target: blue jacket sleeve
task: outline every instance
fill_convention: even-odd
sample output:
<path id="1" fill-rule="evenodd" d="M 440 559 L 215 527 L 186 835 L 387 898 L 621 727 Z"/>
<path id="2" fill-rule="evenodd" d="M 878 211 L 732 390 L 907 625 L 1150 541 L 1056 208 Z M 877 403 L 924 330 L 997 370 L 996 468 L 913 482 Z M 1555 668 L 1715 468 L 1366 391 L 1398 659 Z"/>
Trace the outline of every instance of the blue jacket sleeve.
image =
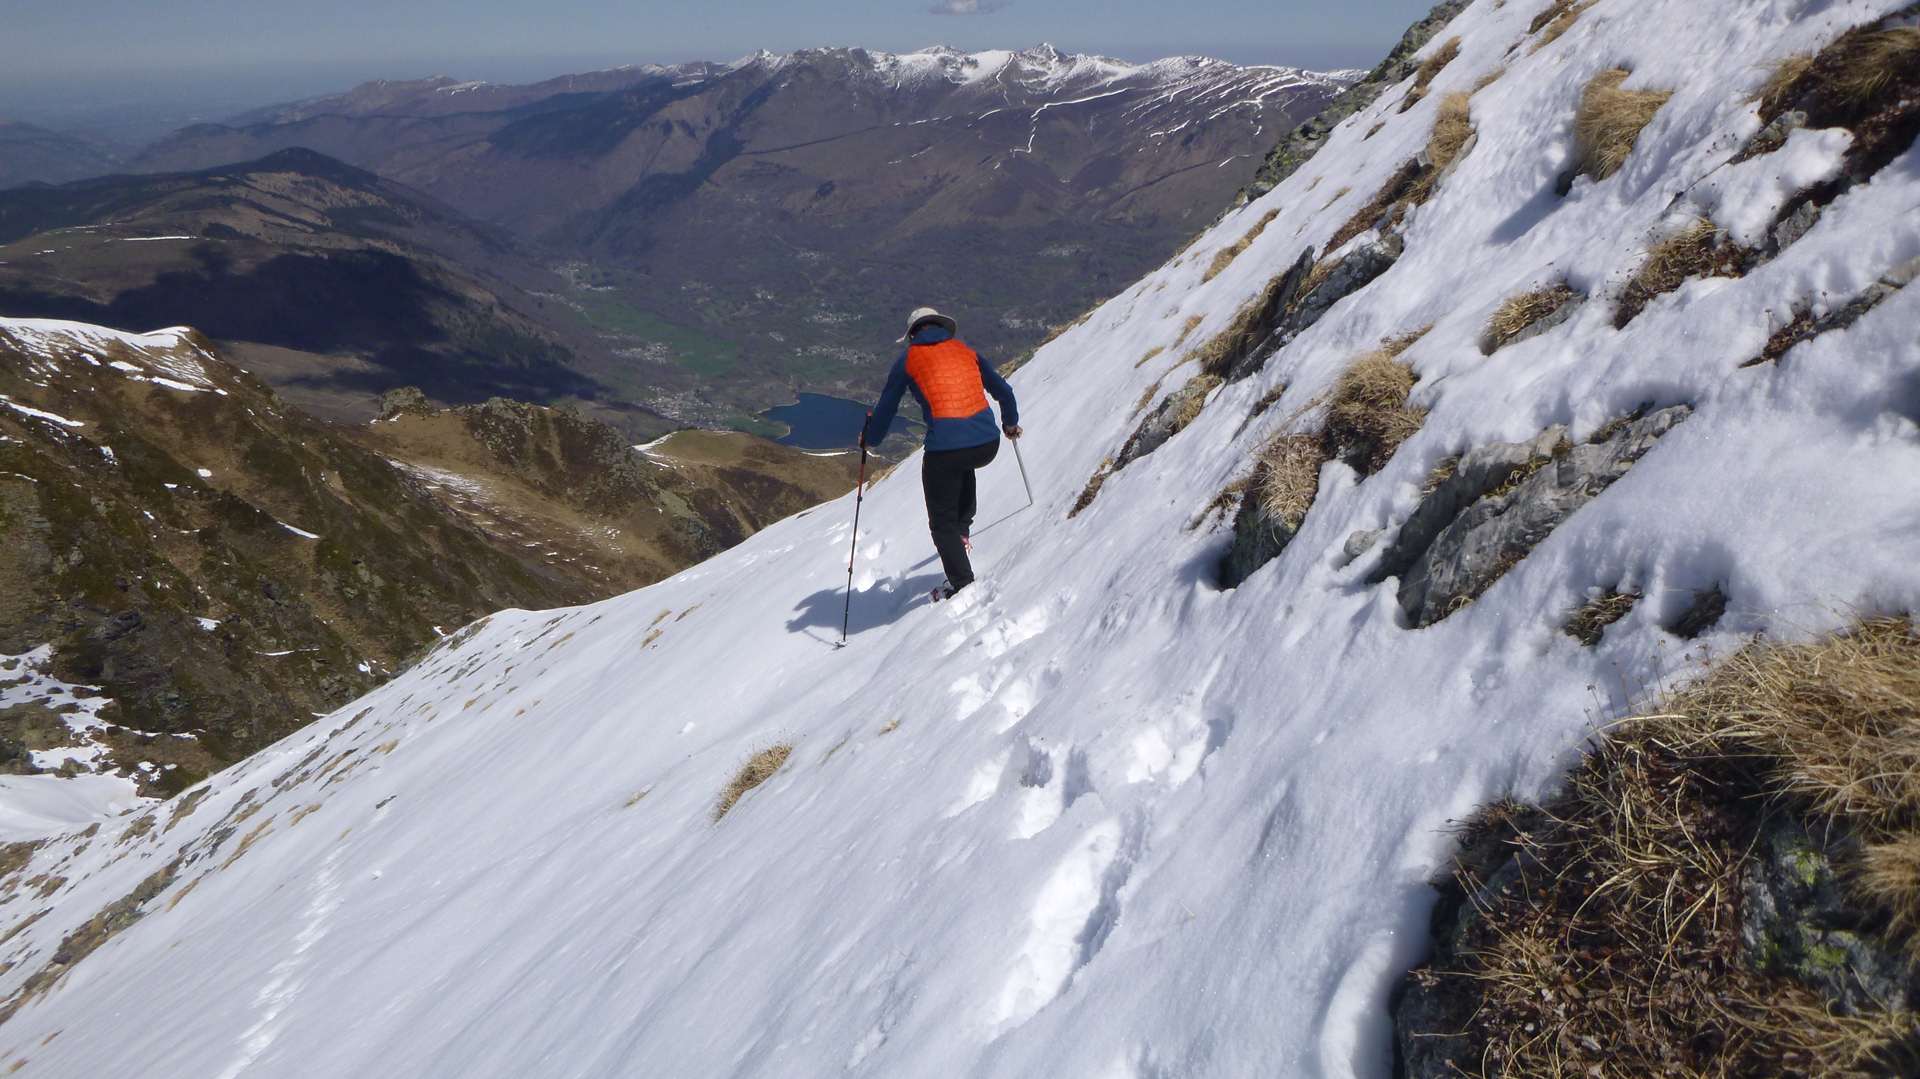
<path id="1" fill-rule="evenodd" d="M 907 383 L 904 355 L 893 365 L 880 397 L 863 428 L 863 440 L 868 447 L 877 447 L 891 428 Z"/>
<path id="2" fill-rule="evenodd" d="M 978 359 L 983 385 L 1001 406 L 1001 423 L 1003 427 L 1018 426 L 1018 410 L 1014 392 L 1009 383 L 983 358 Z"/>

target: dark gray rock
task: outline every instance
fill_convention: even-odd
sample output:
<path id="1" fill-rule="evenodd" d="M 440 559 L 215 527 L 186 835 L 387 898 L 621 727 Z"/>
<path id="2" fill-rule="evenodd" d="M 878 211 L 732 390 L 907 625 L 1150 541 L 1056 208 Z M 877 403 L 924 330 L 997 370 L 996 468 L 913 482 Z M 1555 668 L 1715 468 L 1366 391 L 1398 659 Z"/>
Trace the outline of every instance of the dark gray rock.
<path id="1" fill-rule="evenodd" d="M 1920 257 L 1894 268 L 1842 305 L 1816 320 L 1802 312 L 1769 341 L 1761 356 L 1742 366 L 1754 366 L 1775 358 L 1784 361 L 1788 352 L 1801 343 L 1831 331 L 1848 327 L 1920 276 Z"/>
<path id="2" fill-rule="evenodd" d="M 1467 508 L 1488 492 L 1503 484 L 1513 473 L 1533 461 L 1549 456 L 1565 436 L 1565 427 L 1555 425 L 1527 443 L 1495 443 L 1473 449 L 1459 458 L 1451 474 L 1423 498 L 1395 537 L 1369 581 L 1375 584 L 1406 573 L 1431 546 L 1437 536 Z"/>
<path id="3" fill-rule="evenodd" d="M 1769 235 L 1769 255 L 1776 255 L 1804 236 L 1820 218 L 1822 207 L 1811 199 L 1801 203 L 1783 216 L 1772 228 Z"/>
<path id="4" fill-rule="evenodd" d="M 1182 430 L 1198 416 L 1208 395 L 1221 385 L 1221 379 L 1203 374 L 1190 379 L 1185 385 L 1168 396 L 1145 417 L 1124 445 L 1112 466 L 1115 472 L 1130 463 L 1153 452 Z"/>
<path id="5" fill-rule="evenodd" d="M 1276 330 L 1282 346 L 1313 325 L 1335 304 L 1374 281 L 1394 265 L 1404 251 L 1404 240 L 1397 234 L 1388 234 L 1373 242 L 1359 246 L 1344 257 L 1319 284 L 1302 296 Z"/>
<path id="6" fill-rule="evenodd" d="M 431 404 L 420 388 L 412 386 L 404 386 L 387 391 L 381 395 L 379 420 L 388 420 L 403 415 L 426 415 L 434 411 Z"/>
<path id="7" fill-rule="evenodd" d="M 1233 526 L 1234 539 L 1219 566 L 1220 585 L 1226 589 L 1236 587 L 1268 562 L 1280 555 L 1297 535 L 1299 524 L 1269 514 L 1258 494 L 1258 476 L 1243 500 Z"/>
<path id="8" fill-rule="evenodd" d="M 1505 478 L 1495 483 L 1493 492 L 1476 498 L 1435 533 L 1431 542 L 1409 560 L 1408 556 L 1421 534 L 1446 513 L 1443 505 L 1423 514 L 1425 502 L 1408 523 L 1418 523 L 1404 546 L 1397 540 L 1395 565 L 1406 563 L 1398 594 L 1400 604 L 1415 627 L 1432 624 L 1479 595 L 1549 535 L 1552 530 L 1618 480 L 1672 427 L 1692 413 L 1689 405 L 1665 408 L 1627 424 L 1602 442 L 1564 448 L 1545 462 L 1530 456 L 1525 463 L 1542 465 L 1509 491 L 1498 491 Z M 1444 498 L 1457 502 L 1464 491 L 1487 481 L 1485 473 L 1477 480 L 1443 483 L 1427 501 Z M 1509 448 L 1489 457 L 1492 470 L 1505 469 L 1508 478 L 1518 469 L 1510 464 L 1513 451 Z"/>
<path id="9" fill-rule="evenodd" d="M 1342 550 L 1342 565 L 1349 565 L 1373 549 L 1386 530 L 1375 529 L 1373 530 L 1358 530 L 1350 534 L 1344 542 Z"/>
<path id="10" fill-rule="evenodd" d="M 1227 369 L 1228 381 L 1238 380 L 1258 371 L 1271 356 L 1314 325 L 1336 304 L 1374 281 L 1392 267 L 1404 251 L 1404 240 L 1396 233 L 1390 233 L 1373 242 L 1356 247 L 1341 259 L 1324 278 L 1310 289 L 1301 292 L 1307 273 L 1293 280 L 1294 269 L 1289 269 L 1287 282 L 1297 294 L 1282 309 L 1269 334 Z"/>
<path id="11" fill-rule="evenodd" d="M 1810 336 L 1848 327 L 1920 276 L 1920 257 L 1892 269 L 1842 306 L 1816 322 Z"/>
<path id="12" fill-rule="evenodd" d="M 1736 163 L 1773 152 L 1783 147 L 1792 133 L 1807 125 L 1807 114 L 1800 110 L 1787 110 L 1779 115 L 1752 138 L 1749 143 L 1731 160 Z"/>
<path id="13" fill-rule="evenodd" d="M 93 635 L 98 640 L 104 642 L 115 641 L 140 629 L 146 623 L 143 616 L 138 610 L 126 610 L 103 620 L 95 629 Z"/>
<path id="14" fill-rule="evenodd" d="M 1784 813 L 1763 827 L 1754 856 L 1742 876 L 1741 941 L 1748 963 L 1761 972 L 1790 977 L 1812 988 L 1848 1015 L 1879 1009 L 1906 1010 L 1920 1003 L 1920 982 L 1902 955 L 1886 946 L 1883 922 L 1850 901 L 1834 862 L 1857 858 L 1859 842 L 1837 824 L 1815 829 Z"/>
<path id="15" fill-rule="evenodd" d="M 1317 263 L 1317 251 L 1309 246 L 1302 251 L 1293 264 L 1275 280 L 1260 300 L 1258 308 L 1250 314 L 1244 331 L 1228 342 L 1220 353 L 1207 359 L 1206 364 L 1208 372 L 1221 375 L 1230 381 L 1236 381 L 1259 370 L 1274 350 L 1266 346 L 1275 328 L 1298 301 L 1300 291 Z"/>

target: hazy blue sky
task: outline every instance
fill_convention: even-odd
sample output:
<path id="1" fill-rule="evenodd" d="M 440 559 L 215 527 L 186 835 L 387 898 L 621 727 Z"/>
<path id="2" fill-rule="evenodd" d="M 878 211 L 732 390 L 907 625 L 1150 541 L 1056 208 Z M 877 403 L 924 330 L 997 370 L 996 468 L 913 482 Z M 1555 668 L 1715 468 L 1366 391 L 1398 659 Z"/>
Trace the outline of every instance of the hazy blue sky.
<path id="1" fill-rule="evenodd" d="M 120 103 L 213 110 L 315 94 L 374 77 L 410 78 L 433 74 L 520 80 L 623 63 L 730 58 L 762 47 L 780 51 L 815 45 L 857 45 L 898 51 L 941 42 L 970 49 L 1054 43 L 1062 48 L 1139 59 L 1199 52 L 1241 62 L 1287 63 L 1318 67 L 1371 66 L 1433 0 L 1009 0 L 460 0 L 0 0 L 7 57 L 0 69 L 0 113 L 28 119 Z"/>

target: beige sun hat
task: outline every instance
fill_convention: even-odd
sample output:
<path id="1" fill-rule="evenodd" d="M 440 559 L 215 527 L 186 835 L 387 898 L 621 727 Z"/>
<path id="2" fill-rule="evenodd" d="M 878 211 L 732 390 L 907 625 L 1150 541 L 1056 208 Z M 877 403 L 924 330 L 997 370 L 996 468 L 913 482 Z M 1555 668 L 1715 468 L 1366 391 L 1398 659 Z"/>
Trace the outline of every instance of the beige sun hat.
<path id="1" fill-rule="evenodd" d="M 934 322 L 943 326 L 950 332 L 957 334 L 957 324 L 955 320 L 930 307 L 922 307 L 914 310 L 909 318 L 907 330 L 900 340 L 905 341 L 909 339 L 913 331 L 923 322 Z"/>

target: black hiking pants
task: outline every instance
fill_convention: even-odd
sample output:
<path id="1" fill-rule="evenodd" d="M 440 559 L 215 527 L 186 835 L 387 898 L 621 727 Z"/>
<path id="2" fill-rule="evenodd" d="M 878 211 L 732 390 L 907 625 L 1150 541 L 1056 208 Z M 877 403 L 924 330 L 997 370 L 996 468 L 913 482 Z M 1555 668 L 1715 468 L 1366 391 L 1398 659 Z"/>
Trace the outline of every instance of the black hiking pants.
<path id="1" fill-rule="evenodd" d="M 955 450 L 926 452 L 924 459 L 922 478 L 931 534 L 949 584 L 956 590 L 966 587 L 974 578 L 964 541 L 970 534 L 977 508 L 975 471 L 994 461 L 1000 444 L 997 437 L 993 442 Z"/>

